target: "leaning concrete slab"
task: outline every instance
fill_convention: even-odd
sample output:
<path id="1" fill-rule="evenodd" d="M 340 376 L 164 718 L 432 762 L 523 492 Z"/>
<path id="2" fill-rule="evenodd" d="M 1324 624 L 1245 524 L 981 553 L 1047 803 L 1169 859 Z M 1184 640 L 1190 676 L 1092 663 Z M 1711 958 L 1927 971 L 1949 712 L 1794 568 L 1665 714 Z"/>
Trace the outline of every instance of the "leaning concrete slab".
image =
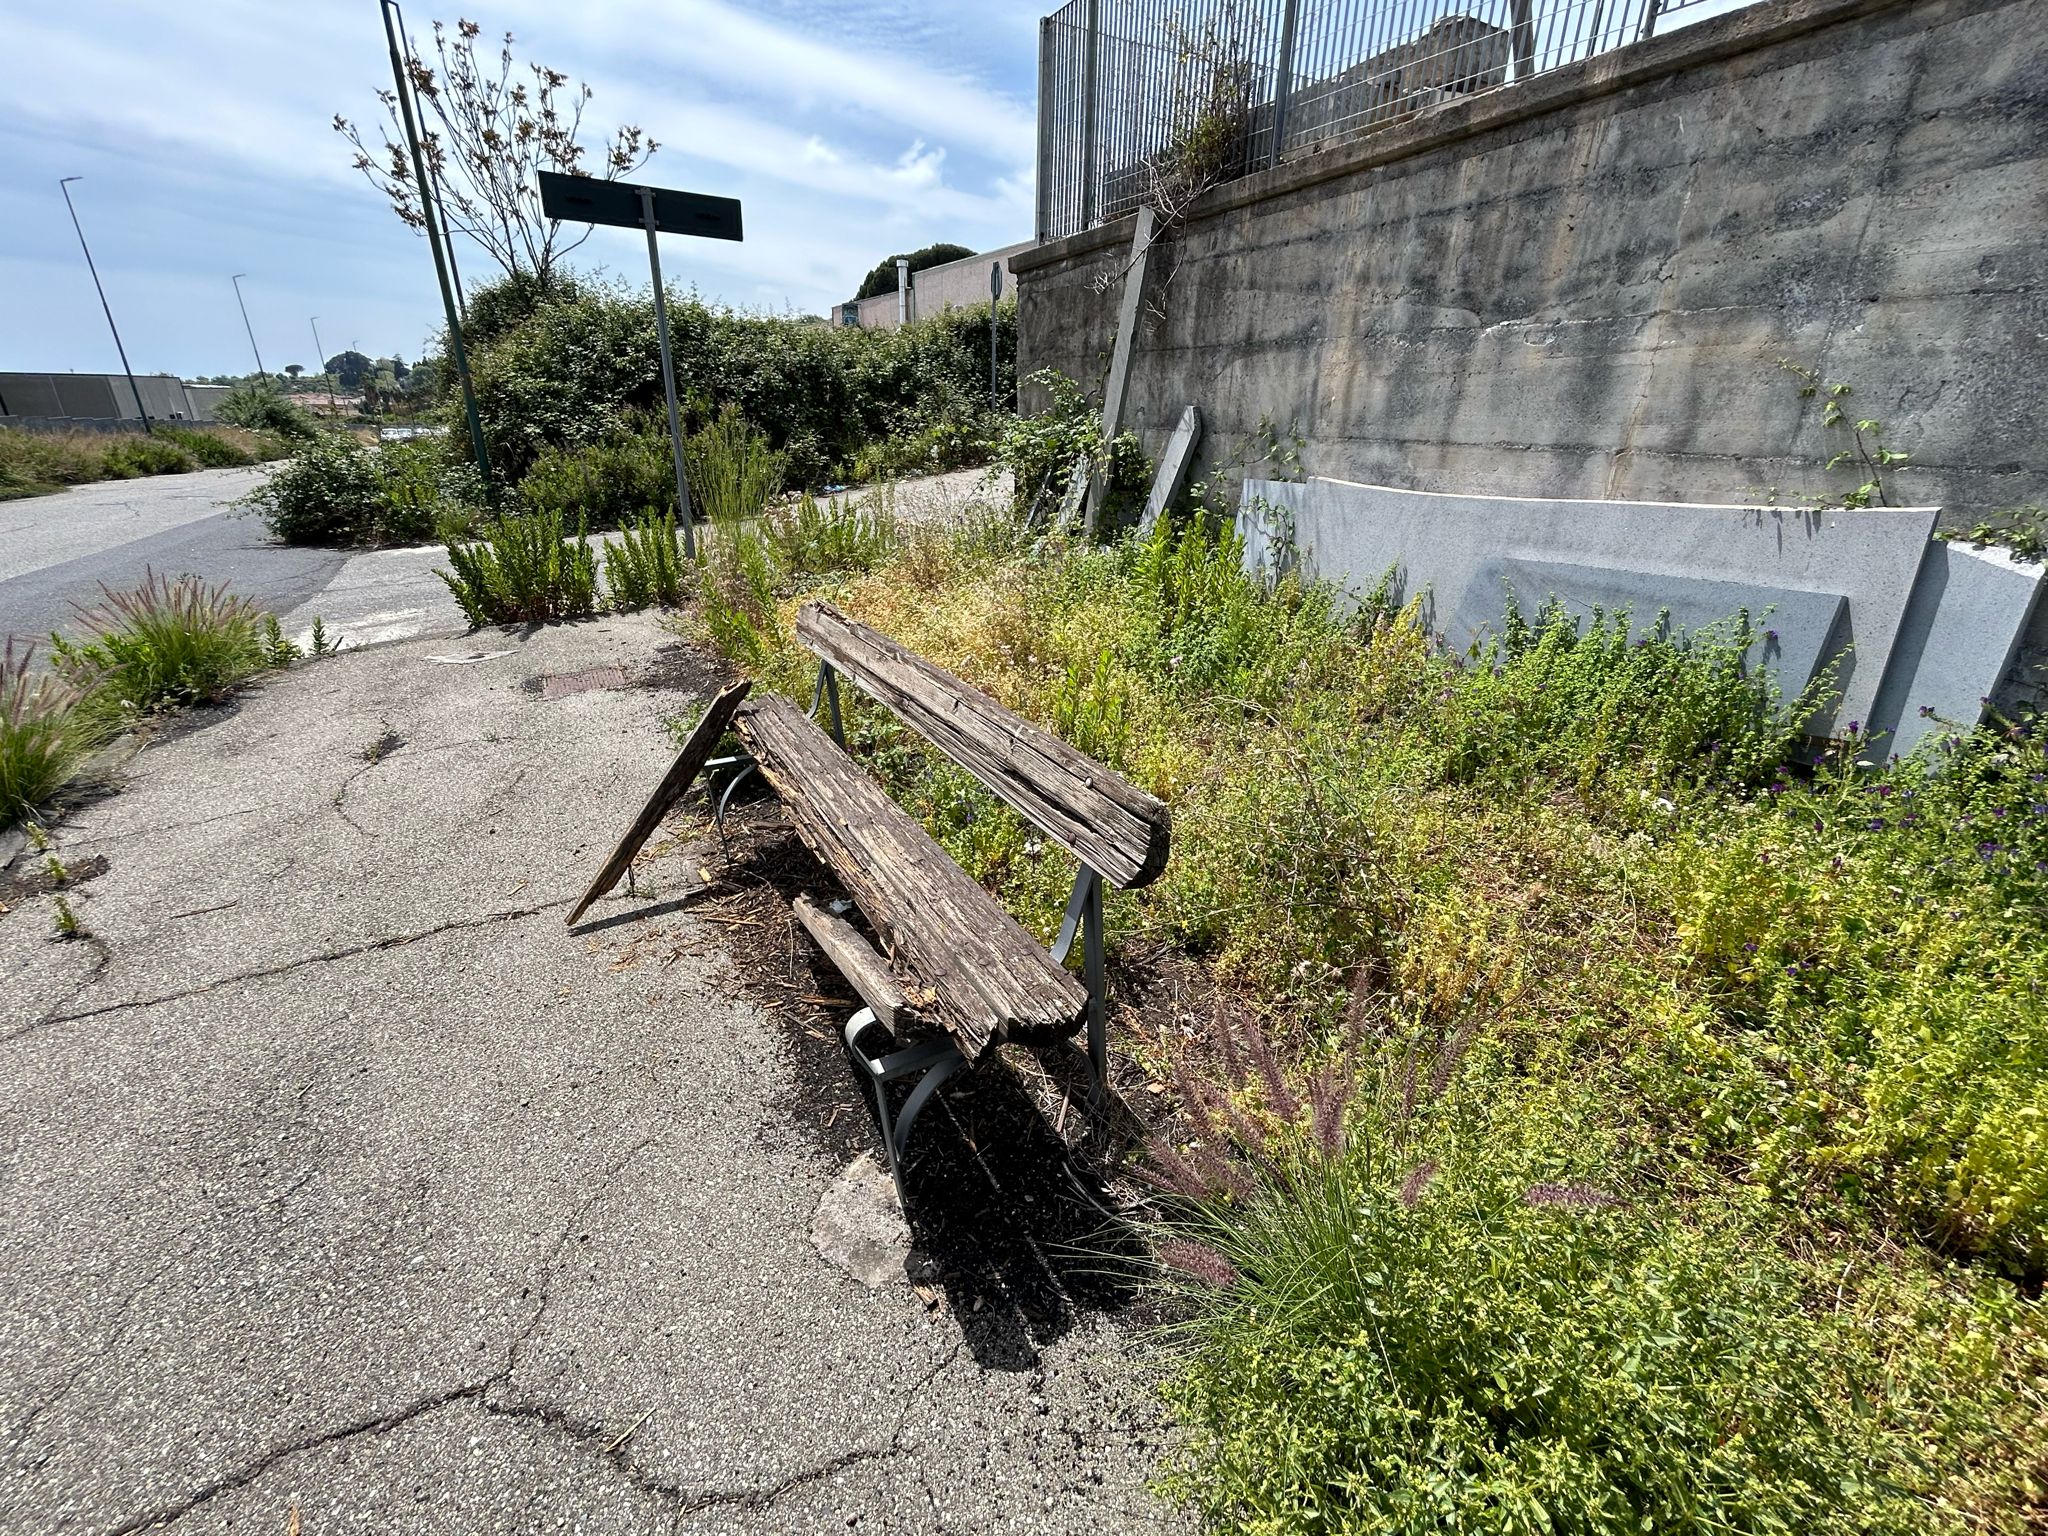
<path id="1" fill-rule="evenodd" d="M 1869 721 L 1873 740 L 1879 750 L 1906 756 L 1932 734 L 1975 726 L 2009 670 L 2039 599 L 2048 567 L 2018 560 L 2003 550 L 1937 541 L 1929 551 L 1894 650 L 1894 660 Z"/>
<path id="2" fill-rule="evenodd" d="M 1152 487 L 1140 523 L 1140 534 L 1148 534 L 1159 517 L 1179 494 L 1184 484 L 1202 433 L 1202 421 L 1198 407 L 1191 404 L 1184 411 L 1162 454 Z"/>
<path id="3" fill-rule="evenodd" d="M 1308 574 L 1334 582 L 1355 597 L 1394 570 L 1403 592 L 1425 595 L 1425 618 L 1460 650 L 1478 637 L 1456 625 L 1459 601 L 1489 562 L 1517 559 L 1729 584 L 1757 592 L 1753 612 L 1767 605 L 1769 593 L 1791 590 L 1840 595 L 1848 605 L 1838 707 L 1817 714 L 1812 728 L 1824 730 L 1869 718 L 1938 514 L 1934 508 L 1814 509 L 1451 495 L 1318 478 L 1300 482 L 1246 481 L 1239 517 L 1249 566 L 1277 570 L 1298 562 Z"/>
<path id="4" fill-rule="evenodd" d="M 1748 660 L 1772 677 L 1783 698 L 1796 698 L 1839 649 L 1848 609 L 1841 594 L 1663 575 L 1607 567 L 1516 559 L 1487 561 L 1458 600 L 1448 631 L 1482 637 L 1497 632 L 1510 598 L 1528 620 L 1552 600 L 1583 623 L 1599 613 L 1614 617 L 1626 614 L 1631 633 L 1641 635 L 1658 630 L 1660 616 L 1666 616 L 1665 633 L 1694 633 L 1719 625 L 1732 632 L 1729 622 L 1745 612 L 1759 639 Z"/>
<path id="5" fill-rule="evenodd" d="M 1122 429 L 1122 420 L 1128 389 L 1130 365 L 1157 217 L 1150 207 L 1139 208 L 1128 266 L 1125 270 L 1114 345 L 1101 418 L 1103 444 L 1112 444 Z M 1092 533 L 1097 525 L 1104 488 L 1099 468 L 1090 480 L 1085 522 L 1087 530 Z"/>

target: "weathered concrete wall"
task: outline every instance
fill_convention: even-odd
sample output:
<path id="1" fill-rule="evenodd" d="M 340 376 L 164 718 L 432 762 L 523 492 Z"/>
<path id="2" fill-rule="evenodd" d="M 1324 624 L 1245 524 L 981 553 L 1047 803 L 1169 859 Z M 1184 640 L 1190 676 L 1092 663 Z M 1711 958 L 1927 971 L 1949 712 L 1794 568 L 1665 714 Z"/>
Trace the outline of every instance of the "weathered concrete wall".
<path id="1" fill-rule="evenodd" d="M 1004 294 L 1015 292 L 1015 280 L 1006 264 L 1016 255 L 1033 248 L 1029 241 L 985 252 L 911 274 L 910 318 L 929 318 L 954 307 L 967 307 L 988 301 L 990 265 L 997 261 L 1005 262 Z M 898 322 L 898 297 L 894 288 L 857 302 L 861 328 L 894 328 Z"/>
<path id="2" fill-rule="evenodd" d="M 1896 472 L 1894 501 L 1944 506 L 1946 522 L 1969 524 L 1987 510 L 2048 499 L 2048 240 L 2048 0 L 1773 0 L 1628 49 L 1433 109 L 1397 127 L 1213 191 L 1152 263 L 1154 316 L 1137 347 L 1126 416 L 1155 454 L 1188 403 L 1204 412 L 1210 466 L 1255 460 L 1262 424 L 1303 438 L 1302 471 L 1414 489 L 1479 494 L 1713 502 L 1796 498 L 1858 483 L 1823 466 L 1845 443 L 1775 361 L 1787 357 L 1854 387 L 1850 415 L 1876 417 L 1913 464 Z M 1098 387 L 1106 364 L 1130 219 L 1012 258 L 1020 280 L 1020 374 L 1051 365 Z"/>

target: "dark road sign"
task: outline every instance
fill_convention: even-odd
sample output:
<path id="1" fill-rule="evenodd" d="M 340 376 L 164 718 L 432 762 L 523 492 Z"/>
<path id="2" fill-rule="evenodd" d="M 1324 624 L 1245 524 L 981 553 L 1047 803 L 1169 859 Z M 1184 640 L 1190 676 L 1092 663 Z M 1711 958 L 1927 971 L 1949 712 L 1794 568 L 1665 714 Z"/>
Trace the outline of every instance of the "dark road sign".
<path id="1" fill-rule="evenodd" d="M 538 173 L 543 212 L 551 219 L 645 229 L 639 185 L 543 170 Z M 736 199 L 652 187 L 657 231 L 663 233 L 738 241 L 743 240 L 741 203 Z"/>

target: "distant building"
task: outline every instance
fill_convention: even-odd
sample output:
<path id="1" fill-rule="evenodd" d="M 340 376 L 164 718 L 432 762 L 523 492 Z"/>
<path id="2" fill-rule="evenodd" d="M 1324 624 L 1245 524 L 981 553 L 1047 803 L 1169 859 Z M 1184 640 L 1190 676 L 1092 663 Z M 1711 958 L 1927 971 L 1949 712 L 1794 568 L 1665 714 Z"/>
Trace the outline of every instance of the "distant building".
<path id="1" fill-rule="evenodd" d="M 912 273 L 907 309 L 909 319 L 929 318 L 951 308 L 971 306 L 989 299 L 990 265 L 1000 261 L 1004 266 L 1003 289 L 1005 296 L 1015 292 L 1007 261 L 1013 254 L 1030 249 L 1035 242 L 1025 241 Z M 895 328 L 899 323 L 899 293 L 893 288 L 863 300 L 851 300 L 840 306 L 836 314 L 841 325 L 868 328 Z"/>
<path id="2" fill-rule="evenodd" d="M 134 392 L 125 374 L 0 372 L 0 421 L 20 420 L 40 424 L 114 425 L 125 422 L 139 423 Z M 227 392 L 225 387 L 188 385 L 173 375 L 136 375 L 135 382 L 144 409 L 154 421 L 212 421 L 218 399 Z"/>

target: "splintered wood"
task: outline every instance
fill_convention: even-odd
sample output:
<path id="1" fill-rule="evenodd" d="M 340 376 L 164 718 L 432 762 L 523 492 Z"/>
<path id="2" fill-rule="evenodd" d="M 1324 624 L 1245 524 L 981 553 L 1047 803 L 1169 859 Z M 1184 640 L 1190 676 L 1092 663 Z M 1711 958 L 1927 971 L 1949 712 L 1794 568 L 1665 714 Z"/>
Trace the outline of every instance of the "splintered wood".
<path id="1" fill-rule="evenodd" d="M 838 875 L 881 939 L 912 1003 L 948 1028 L 971 1060 L 1002 1039 L 1058 1039 L 1078 1029 L 1087 1002 L 1085 990 L 848 757 L 820 728 L 785 698 L 749 702 L 735 717 L 736 729 L 777 791 L 804 843 Z"/>

